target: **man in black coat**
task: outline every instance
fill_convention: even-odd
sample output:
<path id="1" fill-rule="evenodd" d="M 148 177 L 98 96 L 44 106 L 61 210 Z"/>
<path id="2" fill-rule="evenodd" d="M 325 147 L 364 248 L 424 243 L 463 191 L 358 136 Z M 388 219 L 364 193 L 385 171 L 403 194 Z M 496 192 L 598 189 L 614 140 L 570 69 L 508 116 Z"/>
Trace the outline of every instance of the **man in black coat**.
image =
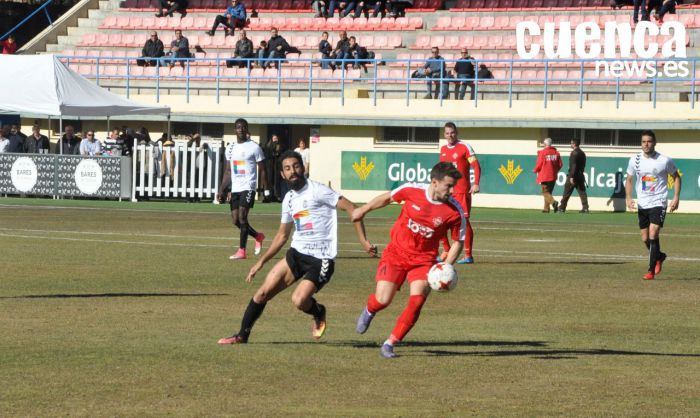
<path id="1" fill-rule="evenodd" d="M 268 58 L 284 59 L 286 55 L 290 48 L 290 46 L 286 40 L 282 36 L 278 35 L 278 29 L 274 27 L 271 30 L 271 38 L 267 41 Z M 273 65 L 278 69 L 280 61 L 267 61 L 264 66 L 264 68 L 268 68 Z"/>
<path id="2" fill-rule="evenodd" d="M 27 136 L 20 132 L 19 125 L 13 124 L 10 130 L 9 140 L 9 144 L 7 152 L 12 153 L 24 153 L 24 141 Z"/>
<path id="3" fill-rule="evenodd" d="M 26 153 L 30 153 L 34 154 L 41 153 L 48 153 L 50 144 L 48 138 L 40 133 L 40 129 L 38 125 L 33 125 L 32 130 L 32 134 L 24 140 L 24 149 Z"/>
<path id="4" fill-rule="evenodd" d="M 59 141 L 58 145 L 56 149 L 56 154 L 71 155 L 79 155 L 79 149 L 81 138 L 77 137 L 74 133 L 74 128 L 70 125 L 66 125 L 64 129 L 64 134 Z"/>
<path id="5" fill-rule="evenodd" d="M 162 41 L 158 37 L 157 32 L 151 32 L 150 37 L 145 43 L 142 49 L 142 57 L 146 57 L 159 58 L 164 56 L 164 46 Z M 137 66 L 157 66 L 157 60 L 153 60 L 137 59 Z"/>
<path id="6" fill-rule="evenodd" d="M 466 87 L 470 86 L 470 99 L 474 101 L 474 80 L 475 74 L 474 59 L 468 54 L 468 50 L 465 48 L 461 48 L 461 57 L 457 61 L 453 70 L 453 76 L 457 79 L 454 93 L 455 99 L 464 100 L 466 92 Z"/>
<path id="7" fill-rule="evenodd" d="M 580 139 L 575 139 L 571 140 L 572 151 L 569 160 L 569 168 L 563 194 L 558 211 L 563 214 L 566 210 L 568 201 L 575 187 L 578 192 L 581 200 L 582 206 L 580 213 L 589 213 L 589 208 L 586 190 L 586 185 L 584 173 L 586 164 L 586 155 L 580 148 Z"/>
<path id="8" fill-rule="evenodd" d="M 234 59 L 229 60 L 228 59 L 226 63 L 228 68 L 231 68 L 236 65 L 239 69 L 247 66 L 247 61 L 243 58 L 253 58 L 255 54 L 253 44 L 251 40 L 247 38 L 247 34 L 245 30 L 240 30 L 240 37 L 236 44 L 233 56 Z"/>

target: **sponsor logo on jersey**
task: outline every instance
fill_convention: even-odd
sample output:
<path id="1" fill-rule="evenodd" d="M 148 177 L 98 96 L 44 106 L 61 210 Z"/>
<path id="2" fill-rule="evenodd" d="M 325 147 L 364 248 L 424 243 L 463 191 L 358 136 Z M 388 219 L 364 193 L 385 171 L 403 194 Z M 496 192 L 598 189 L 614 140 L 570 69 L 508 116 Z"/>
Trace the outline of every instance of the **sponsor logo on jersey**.
<path id="1" fill-rule="evenodd" d="M 421 209 L 420 207 L 414 204 L 412 204 L 412 208 L 418 211 L 422 210 Z"/>
<path id="2" fill-rule="evenodd" d="M 233 173 L 239 175 L 247 174 L 246 173 L 246 169 L 245 171 L 246 164 L 245 160 L 233 160 L 231 163 L 233 169 Z"/>
<path id="3" fill-rule="evenodd" d="M 443 223 L 443 219 L 440 217 L 438 217 L 433 219 L 433 225 L 436 227 L 438 227 Z"/>
<path id="4" fill-rule="evenodd" d="M 507 168 L 501 165 L 498 170 L 505 180 L 507 184 L 512 185 L 523 171 L 523 170 L 519 164 L 516 168 L 514 160 L 507 160 Z"/>
<path id="5" fill-rule="evenodd" d="M 310 216 L 310 212 L 307 210 L 303 210 L 294 214 L 293 217 L 295 223 L 295 227 L 297 231 L 308 231 L 313 229 L 313 225 L 311 221 L 307 221 L 303 218 L 307 218 Z"/>
<path id="6" fill-rule="evenodd" d="M 656 188 L 656 184 L 658 180 L 659 179 L 655 176 L 651 175 L 644 175 L 641 179 L 641 183 L 642 189 L 643 191 L 654 192 Z"/>
<path id="7" fill-rule="evenodd" d="M 426 238 L 431 238 L 434 233 L 433 229 L 422 225 L 416 222 L 409 218 L 407 225 L 410 230 L 414 233 L 420 234 Z"/>

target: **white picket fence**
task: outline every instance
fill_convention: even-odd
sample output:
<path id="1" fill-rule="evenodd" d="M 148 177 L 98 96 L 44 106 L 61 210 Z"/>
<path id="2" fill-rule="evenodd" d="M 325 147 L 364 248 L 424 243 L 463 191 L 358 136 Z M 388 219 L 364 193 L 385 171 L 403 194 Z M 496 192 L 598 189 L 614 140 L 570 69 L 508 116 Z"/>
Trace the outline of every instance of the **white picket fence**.
<path id="1" fill-rule="evenodd" d="M 221 142 L 202 142 L 200 148 L 193 144 L 189 148 L 186 142 L 176 143 L 172 146 L 164 146 L 159 142 L 153 142 L 148 145 L 135 143 L 133 156 L 135 160 L 133 166 L 132 201 L 137 202 L 139 198 L 148 197 L 191 199 L 191 198 L 210 199 L 215 203 L 219 185 L 223 147 Z"/>

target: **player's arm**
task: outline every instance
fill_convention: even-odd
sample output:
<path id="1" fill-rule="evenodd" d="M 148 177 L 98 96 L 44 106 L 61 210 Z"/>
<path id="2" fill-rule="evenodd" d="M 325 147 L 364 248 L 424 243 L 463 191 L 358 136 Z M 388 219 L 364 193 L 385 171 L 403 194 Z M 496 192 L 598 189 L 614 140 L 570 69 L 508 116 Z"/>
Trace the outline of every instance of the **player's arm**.
<path id="1" fill-rule="evenodd" d="M 634 210 L 636 206 L 634 201 L 632 198 L 633 180 L 633 176 L 635 176 L 628 173 L 627 177 L 625 181 L 625 186 L 626 204 L 628 208 Z"/>
<path id="2" fill-rule="evenodd" d="M 260 178 L 260 185 L 262 185 L 264 191 L 264 195 L 265 197 L 269 196 L 269 192 L 270 188 L 268 183 L 267 174 L 264 165 L 264 160 L 257 162 L 257 168 L 258 174 Z"/>
<path id="3" fill-rule="evenodd" d="M 364 250 L 372 257 L 376 256 L 377 252 L 377 247 L 369 242 L 367 238 L 364 224 L 362 220 L 353 221 L 354 227 L 357 234 L 360 242 Z M 352 220 L 353 211 L 357 208 L 356 207 L 353 202 L 350 201 L 341 196 L 337 202 L 336 207 L 345 210 L 348 214 Z"/>
<path id="4" fill-rule="evenodd" d="M 453 241 L 448 252 L 445 262 L 449 264 L 454 264 L 459 257 L 463 250 L 464 242 L 462 241 Z"/>
<path id="5" fill-rule="evenodd" d="M 246 282 L 251 282 L 256 273 L 263 267 L 265 263 L 273 258 L 283 247 L 287 241 L 292 231 L 293 223 L 282 223 L 279 228 L 268 249 L 251 268 L 246 278 Z"/>
<path id="6" fill-rule="evenodd" d="M 355 222 L 363 219 L 365 215 L 371 211 L 381 208 L 385 207 L 391 203 L 392 197 L 391 192 L 385 192 L 366 203 L 360 207 L 353 210 L 351 216 L 351 221 Z"/>
<path id="7" fill-rule="evenodd" d="M 470 193 L 474 194 L 480 192 L 480 186 L 481 168 L 478 160 L 476 155 L 471 155 L 468 159 L 469 164 L 471 168 L 474 172 L 474 184 L 471 185 Z M 469 176 L 469 171 L 465 175 Z"/>
<path id="8" fill-rule="evenodd" d="M 674 196 L 671 202 L 670 207 L 670 212 L 674 212 L 678 208 L 679 204 L 679 200 L 682 186 L 682 181 L 678 171 L 676 170 L 672 177 L 673 177 L 674 187 Z"/>
<path id="9" fill-rule="evenodd" d="M 230 160 L 226 160 L 225 168 L 224 173 L 220 186 L 217 196 L 217 201 L 222 202 L 229 200 L 224 198 L 223 191 L 230 187 L 231 183 L 231 165 Z"/>

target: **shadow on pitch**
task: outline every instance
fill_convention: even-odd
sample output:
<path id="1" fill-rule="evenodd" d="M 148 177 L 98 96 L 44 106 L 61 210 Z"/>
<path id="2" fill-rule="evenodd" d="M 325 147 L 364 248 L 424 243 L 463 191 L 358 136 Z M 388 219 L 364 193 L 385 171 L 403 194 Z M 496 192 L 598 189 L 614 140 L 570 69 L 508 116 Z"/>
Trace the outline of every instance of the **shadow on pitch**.
<path id="1" fill-rule="evenodd" d="M 198 293 L 119 293 L 103 293 L 99 294 L 56 294 L 34 295 L 10 296 L 0 297 L 0 299 L 52 299 L 75 298 L 118 298 L 122 297 L 126 298 L 153 297 L 190 297 L 213 296 L 229 296 L 229 294 L 223 293 L 206 294 Z"/>
<path id="2" fill-rule="evenodd" d="M 537 359 L 555 360 L 558 359 L 576 359 L 580 356 L 650 356 L 692 358 L 700 358 L 700 354 L 646 352 L 604 349 L 575 349 L 569 350 L 546 349 L 542 350 L 485 351 L 461 352 L 442 350 L 425 350 L 424 353 L 431 356 L 460 356 L 493 357 L 525 356 Z"/>
<path id="3" fill-rule="evenodd" d="M 621 261 L 566 261 L 568 260 L 556 261 L 531 260 L 523 261 L 481 261 L 480 259 L 479 264 L 486 264 L 501 265 L 505 264 L 520 265 L 543 265 L 547 264 L 554 265 L 617 265 L 630 264 L 632 263 Z"/>

